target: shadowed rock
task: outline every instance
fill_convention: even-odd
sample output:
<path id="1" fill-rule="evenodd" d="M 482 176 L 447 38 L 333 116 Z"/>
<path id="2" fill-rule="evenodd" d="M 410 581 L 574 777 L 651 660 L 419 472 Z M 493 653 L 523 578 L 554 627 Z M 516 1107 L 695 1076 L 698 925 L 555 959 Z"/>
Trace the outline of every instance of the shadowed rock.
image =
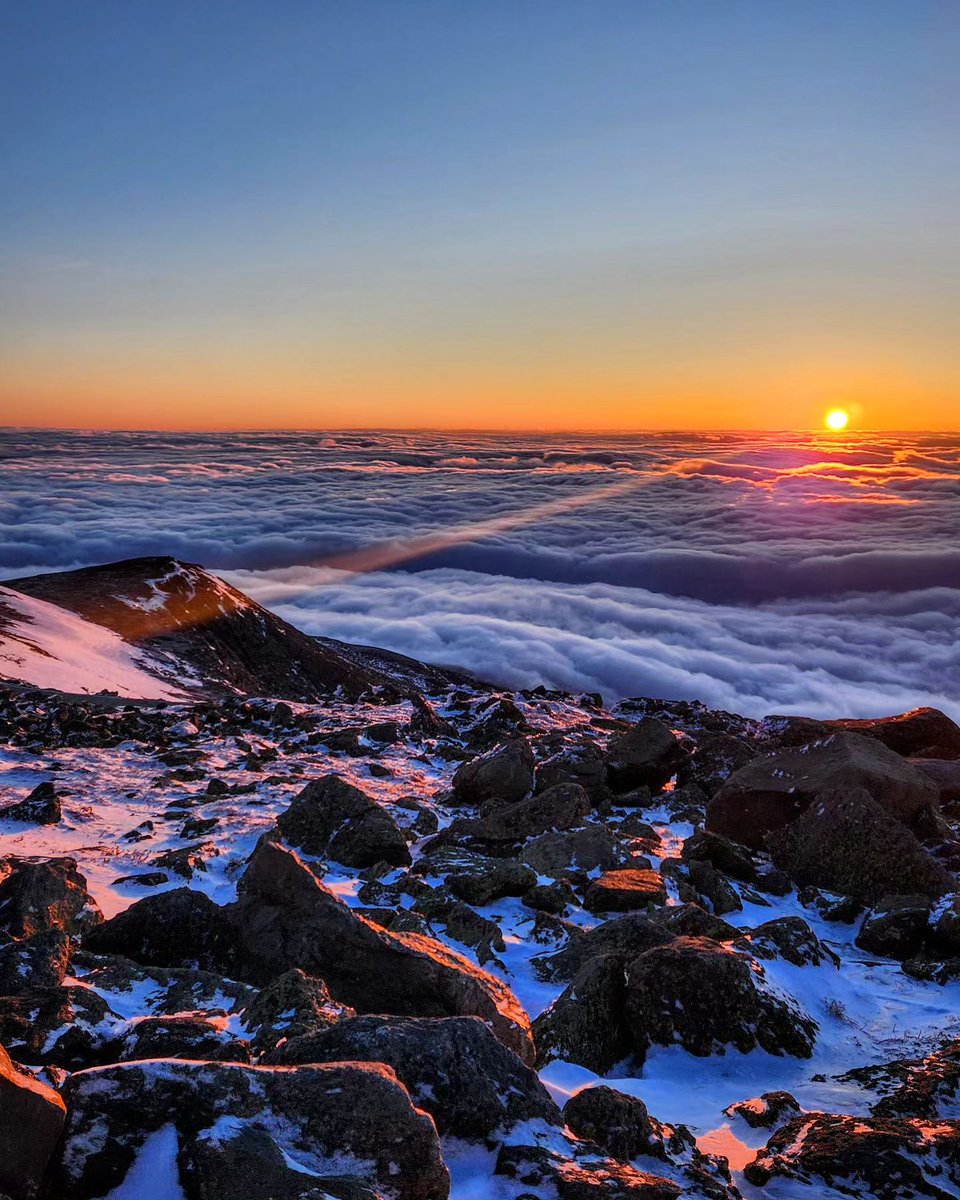
<path id="1" fill-rule="evenodd" d="M 66 1113 L 64 1101 L 49 1087 L 15 1066 L 4 1048 L 0 1045 L 0 1190 L 13 1200 L 31 1200 L 36 1194 L 61 1133 Z"/>
<path id="2" fill-rule="evenodd" d="M 360 789 L 330 773 L 307 784 L 277 820 L 277 825 L 285 840 L 310 855 L 328 857 L 347 866 L 366 867 L 383 861 L 397 867 L 409 864 L 410 855 L 402 833 L 391 816 Z"/>

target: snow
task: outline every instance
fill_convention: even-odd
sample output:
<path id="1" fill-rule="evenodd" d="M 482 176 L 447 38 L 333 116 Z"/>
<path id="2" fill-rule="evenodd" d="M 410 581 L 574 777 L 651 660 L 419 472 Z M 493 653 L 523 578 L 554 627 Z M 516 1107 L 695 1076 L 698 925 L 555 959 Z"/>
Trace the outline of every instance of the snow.
<path id="1" fill-rule="evenodd" d="M 184 699 L 184 694 L 150 673 L 148 656 L 139 654 L 116 633 L 51 603 L 0 586 L 0 676 L 42 688 L 52 688 L 75 693 L 115 692 L 128 698 L 177 700 Z"/>
<path id="2" fill-rule="evenodd" d="M 103 1200 L 186 1200 L 185 1194 L 180 1183 L 177 1164 L 178 1138 L 174 1124 L 167 1124 L 154 1132 L 146 1139 L 122 1183 L 108 1194 Z"/>

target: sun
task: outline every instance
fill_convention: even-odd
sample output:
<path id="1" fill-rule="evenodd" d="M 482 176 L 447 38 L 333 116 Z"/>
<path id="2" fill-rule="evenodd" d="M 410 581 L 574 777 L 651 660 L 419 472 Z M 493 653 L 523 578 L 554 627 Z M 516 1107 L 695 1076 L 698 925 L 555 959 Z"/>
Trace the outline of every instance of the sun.
<path id="1" fill-rule="evenodd" d="M 843 431 L 848 425 L 850 417 L 848 412 L 842 409 L 837 408 L 827 412 L 824 418 L 824 423 L 827 428 L 833 431 Z"/>

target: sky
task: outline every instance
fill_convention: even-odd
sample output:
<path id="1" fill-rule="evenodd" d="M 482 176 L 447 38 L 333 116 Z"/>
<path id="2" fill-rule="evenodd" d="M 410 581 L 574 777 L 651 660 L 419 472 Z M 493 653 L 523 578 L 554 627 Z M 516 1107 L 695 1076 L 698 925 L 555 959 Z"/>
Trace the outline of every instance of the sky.
<path id="1" fill-rule="evenodd" d="M 523 0 L 353 0 L 349 3 L 151 0 L 33 0 L 0 8 L 0 424 L 154 429 L 335 428 L 587 429 L 810 428 L 838 404 L 864 429 L 960 429 L 960 72 L 960 8 L 954 0 L 876 0 L 772 4 L 767 0 Z"/>

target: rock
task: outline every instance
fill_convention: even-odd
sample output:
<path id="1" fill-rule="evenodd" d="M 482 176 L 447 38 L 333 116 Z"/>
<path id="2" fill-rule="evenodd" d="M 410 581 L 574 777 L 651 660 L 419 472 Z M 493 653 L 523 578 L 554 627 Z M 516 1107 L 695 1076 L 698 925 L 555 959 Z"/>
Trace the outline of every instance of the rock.
<path id="1" fill-rule="evenodd" d="M 64 1102 L 57 1093 L 25 1071 L 18 1070 L 4 1048 L 0 1045 L 0 1191 L 12 1200 L 32 1200 L 40 1188 L 49 1161 L 57 1144 L 64 1124 L 66 1111 Z"/>
<path id="2" fill-rule="evenodd" d="M 931 932 L 929 923 L 932 906 L 931 898 L 924 896 L 898 895 L 883 898 L 865 918 L 856 937 L 856 945 L 868 953 L 903 960 L 913 957 L 923 949 Z"/>
<path id="3" fill-rule="evenodd" d="M 941 808 L 960 802 L 960 761 L 952 760 L 913 758 L 909 760 L 912 766 L 930 779 L 938 790 L 938 800 Z"/>
<path id="4" fill-rule="evenodd" d="M 159 886 L 169 881 L 169 876 L 163 871 L 148 872 L 118 877 L 114 880 L 114 886 L 125 885 L 131 885 L 143 887 L 152 887 Z"/>
<path id="5" fill-rule="evenodd" d="M 190 1011 L 213 1010 L 239 1013 L 253 1003 L 259 993 L 253 988 L 211 972 L 190 968 L 145 967 L 125 958 L 79 952 L 75 960 L 84 970 L 83 983 L 100 992 L 116 993 L 124 1008 L 128 1006 L 136 993 L 136 1007 L 151 1014 L 172 1015 Z"/>
<path id="6" fill-rule="evenodd" d="M 77 871 L 75 860 L 67 857 L 38 860 L 8 856 L 0 859 L 0 929 L 16 939 L 28 938 L 41 931 L 57 928 L 72 936 L 82 934 L 103 920 L 101 912 L 87 889 L 85 877 Z"/>
<path id="7" fill-rule="evenodd" d="M 217 857 L 220 852 L 215 843 L 208 841 L 162 852 L 151 860 L 153 865 L 172 871 L 185 879 L 190 879 L 198 872 L 206 872 L 207 868 L 206 863 L 209 858 Z"/>
<path id="8" fill-rule="evenodd" d="M 63 1087 L 69 1113 L 61 1156 L 52 1180 L 58 1200 L 92 1200 L 119 1186 L 149 1136 L 173 1124 L 180 1147 L 176 1160 L 185 1194 L 210 1199 L 238 1195 L 234 1182 L 249 1189 L 249 1182 L 237 1174 L 252 1156 L 232 1154 L 234 1163 L 209 1161 L 211 1152 L 248 1132 L 268 1136 L 280 1152 L 310 1173 L 302 1185 L 318 1186 L 315 1176 L 357 1181 L 396 1200 L 446 1200 L 450 1183 L 432 1120 L 412 1106 L 409 1096 L 392 1071 L 381 1064 L 347 1063 L 277 1069 L 231 1064 L 162 1059 L 101 1068 L 73 1074 Z M 254 1154 L 253 1162 L 263 1162 L 262 1154 Z"/>
<path id="9" fill-rule="evenodd" d="M 735 1103 L 724 1109 L 724 1115 L 741 1117 L 751 1128 L 777 1129 L 787 1121 L 799 1115 L 801 1111 L 799 1103 L 788 1091 L 773 1091 L 764 1093 L 760 1096 Z"/>
<path id="10" fill-rule="evenodd" d="M 623 1017 L 625 998 L 624 959 L 616 954 L 588 958 L 566 989 L 532 1024 L 539 1066 L 558 1058 L 575 1063 L 602 1075 L 630 1054 L 631 1044 Z"/>
<path id="11" fill-rule="evenodd" d="M 561 915 L 565 913 L 569 904 L 575 902 L 575 897 L 570 886 L 564 884 L 542 885 L 537 884 L 522 895 L 522 901 L 525 905 L 539 912 Z"/>
<path id="12" fill-rule="evenodd" d="M 537 883 L 537 873 L 515 860 L 504 859 L 493 862 L 488 870 L 476 873 L 451 874 L 447 880 L 447 886 L 454 895 L 467 903 L 481 907 L 505 896 L 521 896 Z"/>
<path id="13" fill-rule="evenodd" d="M 672 879 L 676 882 L 680 899 L 685 902 L 699 905 L 719 916 L 742 910 L 743 905 L 739 893 L 713 864 L 704 860 L 694 859 L 686 863 L 673 859 L 667 859 L 661 865 L 660 871 L 664 878 Z"/>
<path id="14" fill-rule="evenodd" d="M 611 738 L 606 751 L 608 782 L 615 793 L 623 793 L 645 786 L 656 792 L 689 762 L 689 755 L 668 727 L 654 717 L 644 717 L 624 732 Z"/>
<path id="15" fill-rule="evenodd" d="M 560 1112 L 533 1070 L 495 1038 L 485 1024 L 475 1017 L 428 1018 L 361 1016 L 346 1019 L 316 1033 L 289 1039 L 266 1059 L 271 1064 L 321 1063 L 347 1061 L 387 1063 L 407 1088 L 415 1105 L 432 1114 L 440 1133 L 466 1138 L 485 1138 L 525 1120 L 541 1120 L 560 1125 Z"/>
<path id="16" fill-rule="evenodd" d="M 607 766 L 603 753 L 594 742 L 582 742 L 572 746 L 568 745 L 559 753 L 541 762 L 536 769 L 536 791 L 544 791 L 559 784 L 577 784 L 583 788 L 595 805 L 609 795 L 607 783 Z"/>
<path id="17" fill-rule="evenodd" d="M 120 1036 L 112 1039 L 105 1049 L 104 1056 L 109 1061 L 123 1062 L 142 1059 L 169 1058 L 246 1063 L 250 1061 L 249 1043 L 232 1035 L 224 1026 L 225 1022 L 212 1019 L 201 1013 L 185 1013 L 176 1015 L 139 1017 L 129 1022 Z"/>
<path id="18" fill-rule="evenodd" d="M 432 933 L 430 926 L 443 926 L 448 936 L 464 945 L 475 949 L 478 962 L 482 965 L 494 959 L 497 953 L 504 953 L 505 945 L 500 928 L 495 922 L 477 913 L 467 904 L 450 896 L 442 889 L 438 888 L 418 896 L 413 911 L 423 916 L 428 923 L 427 933 Z M 395 916 L 389 923 L 381 922 L 392 929 L 400 929 Z M 415 928 L 407 926 L 407 931 L 421 932 Z M 412 915 L 410 910 L 405 910 L 404 915 Z"/>
<path id="19" fill-rule="evenodd" d="M 753 1186 L 763 1187 L 773 1178 L 795 1179 L 810 1185 L 819 1180 L 828 1187 L 844 1190 L 844 1194 L 868 1196 L 877 1200 L 900 1200 L 907 1196 L 945 1197 L 960 1186 L 960 1122 L 946 1121 L 933 1125 L 923 1121 L 869 1118 L 813 1112 L 798 1116 L 781 1126 L 743 1172 Z"/>
<path id="20" fill-rule="evenodd" d="M 547 833 L 528 842 L 522 852 L 522 860 L 540 875 L 556 878 L 562 877 L 569 869 L 609 871 L 625 865 L 628 857 L 621 845 L 610 831 L 604 825 L 590 825 L 582 829 Z"/>
<path id="21" fill-rule="evenodd" d="M 584 1088 L 567 1101 L 562 1111 L 565 1125 L 579 1137 L 595 1143 L 616 1159 L 629 1160 L 646 1155 L 665 1157 L 662 1126 L 652 1121 L 642 1100 L 603 1085 Z"/>
<path id="22" fill-rule="evenodd" d="M 797 819 L 816 800 L 828 793 L 864 792 L 889 815 L 906 824 L 915 821 L 923 810 L 937 804 L 938 793 L 933 783 L 898 755 L 874 739 L 844 732 L 752 761 L 732 775 L 708 803 L 706 828 L 756 849 L 763 848 L 765 836 Z"/>
<path id="23" fill-rule="evenodd" d="M 564 948 L 554 954 L 533 960 L 538 976 L 547 980 L 571 980 L 587 961 L 605 955 L 617 955 L 624 959 L 634 957 L 645 950 L 672 940 L 676 931 L 666 930 L 646 914 L 632 913 L 606 922 L 587 932 L 572 931 L 570 940 Z M 732 937 L 737 932 L 731 928 Z"/>
<path id="24" fill-rule="evenodd" d="M 631 911 L 653 905 L 663 905 L 666 901 L 666 890 L 663 878 L 657 872 L 647 869 L 622 869 L 605 873 L 590 882 L 584 895 L 583 906 L 592 913 Z"/>
<path id="25" fill-rule="evenodd" d="M 532 789 L 534 781 L 534 756 L 525 737 L 516 737 L 461 765 L 453 776 L 452 785 L 456 804 L 478 805 L 493 798 L 511 802 L 519 801 Z"/>
<path id="26" fill-rule="evenodd" d="M 506 1144 L 500 1148 L 494 1174 L 516 1180 L 525 1190 L 516 1194 L 521 1198 L 546 1195 L 555 1196 L 560 1200 L 676 1200 L 685 1193 L 680 1184 L 661 1176 L 642 1171 L 630 1164 L 604 1157 L 576 1145 L 561 1143 L 555 1150 L 553 1144 L 539 1145 Z M 686 1192 L 692 1197 L 698 1192 Z"/>
<path id="27" fill-rule="evenodd" d="M 362 791 L 332 773 L 307 784 L 277 821 L 278 829 L 287 841 L 310 855 L 327 857 L 352 867 L 367 867 L 382 861 L 395 866 L 409 865 L 410 856 L 403 834 L 391 816 Z"/>
<path id="28" fill-rule="evenodd" d="M 952 892 L 941 899 L 930 915 L 929 920 L 930 925 L 929 934 L 931 942 L 944 954 L 952 956 L 960 956 L 960 892 Z"/>
<path id="29" fill-rule="evenodd" d="M 59 823 L 62 818 L 61 804 L 52 782 L 47 781 L 40 784 L 23 800 L 0 809 L 0 820 L 8 820 L 39 825 L 50 825 Z"/>
<path id="30" fill-rule="evenodd" d="M 838 967 L 841 961 L 837 955 L 821 942 L 807 922 L 798 916 L 787 916 L 774 919 L 755 927 L 743 940 L 745 949 L 755 957 L 764 960 L 780 958 L 798 967 L 810 965 L 818 966 L 825 962 Z"/>
<path id="31" fill-rule="evenodd" d="M 119 954 L 140 963 L 168 967 L 192 965 L 201 970 L 231 974 L 240 971 L 239 938 L 224 909 L 218 906 L 203 893 L 185 887 L 143 898 L 89 933 L 84 940 L 84 948 L 98 954 Z"/>
<path id="32" fill-rule="evenodd" d="M 517 842 L 553 830 L 565 830 L 578 823 L 590 810 L 590 802 L 585 792 L 577 784 L 559 784 L 554 787 L 503 807 L 476 820 L 458 820 L 450 826 L 451 832 L 467 834 L 482 841 L 493 842 Z"/>
<path id="33" fill-rule="evenodd" d="M 652 918 L 660 930 L 671 936 L 683 936 L 706 937 L 718 942 L 731 941 L 739 935 L 740 930 L 725 921 L 719 916 L 708 912 L 697 904 L 684 903 L 665 907 L 652 914 Z"/>
<path id="34" fill-rule="evenodd" d="M 396 1015 L 429 1016 L 479 1016 L 490 1024 L 497 1036 L 527 1062 L 532 1058 L 528 1017 L 506 985 L 438 942 L 415 934 L 390 932 L 355 914 L 333 895 L 293 853 L 269 841 L 261 840 L 238 884 L 238 901 L 230 910 L 230 919 L 243 941 L 243 969 L 251 982 L 265 982 L 296 966 L 325 980 L 334 998 L 362 1012 L 391 1012 Z"/>
<path id="35" fill-rule="evenodd" d="M 700 786 L 708 797 L 712 796 L 732 774 L 760 755 L 760 751 L 756 743 L 727 733 L 701 733 L 696 740 L 696 750 L 692 759 L 684 768 L 682 774 L 683 783 L 694 782 Z"/>
<path id="36" fill-rule="evenodd" d="M 43 931 L 21 941 L 12 941 L 0 947 L 0 995 L 13 995 L 25 990 L 37 988 L 56 988 L 62 984 L 68 967 L 70 954 L 70 942 L 68 937 L 61 929 L 53 928 Z"/>
<path id="37" fill-rule="evenodd" d="M 874 1115 L 878 1117 L 912 1117 L 934 1120 L 955 1117 L 957 1110 L 957 1098 L 960 1091 L 960 1039 L 953 1039 L 938 1050 L 922 1059 L 897 1061 L 878 1068 L 867 1068 L 868 1072 L 883 1071 L 893 1085 L 874 1107 Z M 849 1072 L 853 1077 L 858 1072 Z"/>
<path id="38" fill-rule="evenodd" d="M 633 1050 L 641 1063 L 652 1044 L 669 1045 L 677 1042 L 687 1051 L 699 1057 L 722 1051 L 728 1044 L 745 1053 L 757 1046 L 774 1055 L 811 1056 L 817 1026 L 809 1017 L 765 987 L 750 959 L 704 938 L 685 937 L 647 951 L 631 961 L 626 968 L 625 1014 Z"/>
<path id="39" fill-rule="evenodd" d="M 702 861 L 708 862 L 726 875 L 745 883 L 757 884 L 761 876 L 752 855 L 748 848 L 724 836 L 701 829 L 685 840 L 681 848 L 681 857 L 685 862 Z"/>
<path id="40" fill-rule="evenodd" d="M 937 708 L 924 707 L 890 717 L 859 720 L 846 719 L 827 722 L 825 724 L 876 739 L 903 757 L 956 760 L 960 758 L 960 726 Z"/>
<path id="41" fill-rule="evenodd" d="M 25 988 L 16 995 L 0 996 L 0 1042 L 12 1049 L 20 1061 L 34 1065 L 52 1064 L 67 1069 L 80 1069 L 102 1060 L 102 1047 L 119 1019 L 100 996 L 85 987 L 71 986 Z"/>
<path id="42" fill-rule="evenodd" d="M 346 1017 L 354 1015 L 353 1009 L 336 1003 L 331 996 L 325 982 L 298 969 L 294 969 L 284 973 L 265 987 L 242 1012 L 243 1027 L 255 1035 L 253 1046 L 256 1053 L 264 1053 L 291 1039 L 318 1032 Z"/>
<path id="43" fill-rule="evenodd" d="M 872 904 L 887 896 L 920 893 L 934 897 L 949 891 L 955 883 L 949 873 L 924 850 L 915 835 L 860 789 L 824 793 L 796 822 L 769 835 L 768 845 L 773 861 L 799 885 L 812 885 L 847 895 L 863 903 Z"/>

